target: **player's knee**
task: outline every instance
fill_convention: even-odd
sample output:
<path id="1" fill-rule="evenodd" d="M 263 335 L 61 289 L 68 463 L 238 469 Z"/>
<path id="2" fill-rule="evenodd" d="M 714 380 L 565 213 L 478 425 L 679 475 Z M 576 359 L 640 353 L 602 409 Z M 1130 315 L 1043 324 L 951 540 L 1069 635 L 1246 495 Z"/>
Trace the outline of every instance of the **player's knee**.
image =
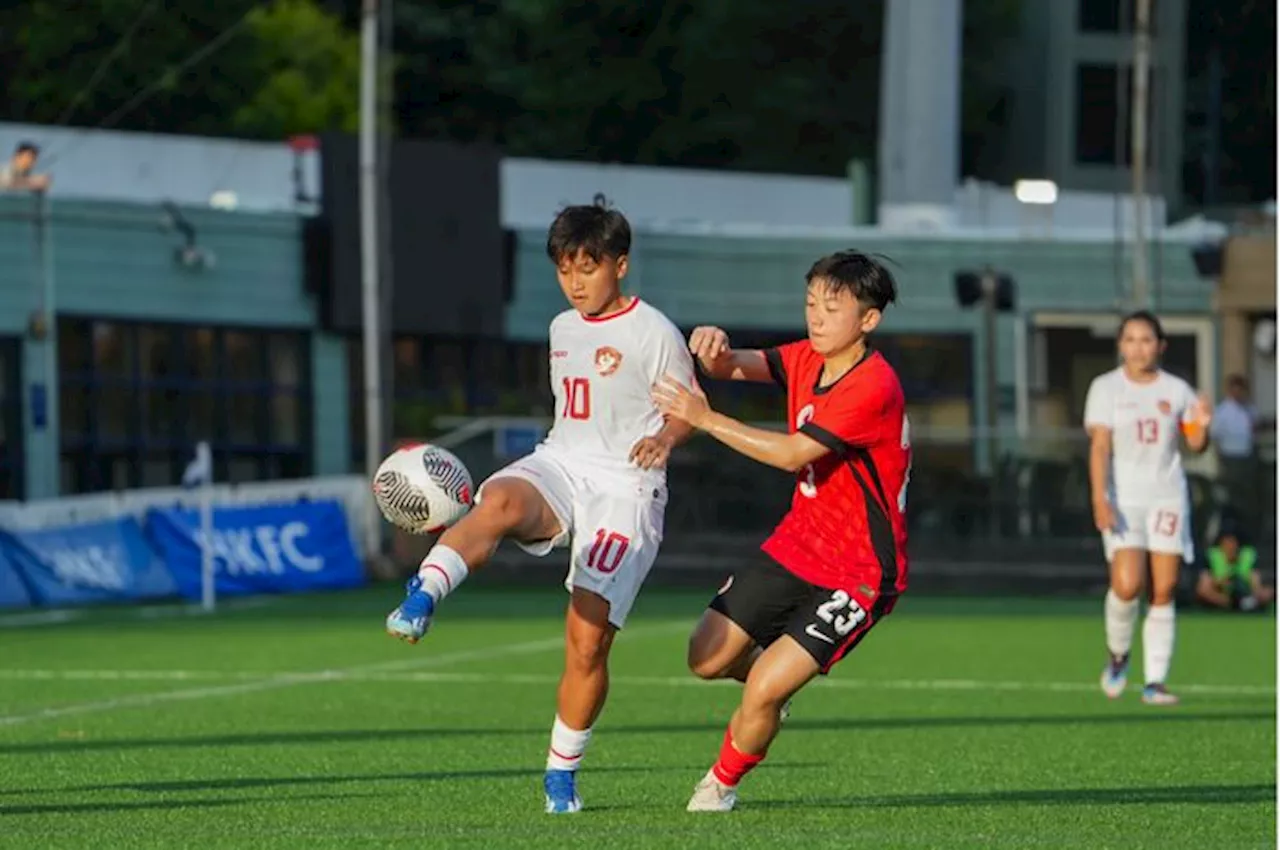
<path id="1" fill-rule="evenodd" d="M 615 631 L 608 619 L 611 603 L 594 594 L 576 589 L 571 601 L 565 647 L 567 668 L 582 673 L 590 673 L 605 667 Z"/>
<path id="2" fill-rule="evenodd" d="M 589 629 L 575 629 L 568 633 L 566 639 L 566 666 L 574 671 L 586 673 L 598 670 L 606 666 L 612 637 L 608 632 Z"/>
<path id="3" fill-rule="evenodd" d="M 1167 605 L 1173 602 L 1175 587 L 1172 583 L 1167 585 L 1153 586 L 1150 595 L 1150 604 L 1158 606 Z"/>
<path id="4" fill-rule="evenodd" d="M 748 713 L 760 713 L 776 715 L 790 695 L 778 689 L 772 681 L 753 680 L 749 678 L 744 687 L 741 708 Z"/>
<path id="5" fill-rule="evenodd" d="M 1111 589 L 1117 598 L 1124 602 L 1129 602 L 1135 600 L 1138 596 L 1140 592 L 1140 582 L 1132 577 L 1126 576 L 1117 576 L 1112 578 Z"/>
<path id="6" fill-rule="evenodd" d="M 687 651 L 687 664 L 691 673 L 704 680 L 711 680 L 723 678 L 727 675 L 727 664 L 713 653 L 712 654 L 696 634 L 690 638 Z"/>
<path id="7" fill-rule="evenodd" d="M 487 525 L 504 532 L 518 527 L 524 519 L 526 508 L 516 487 L 510 482 L 501 480 L 491 482 L 485 486 L 482 498 L 473 509 L 473 513 Z"/>

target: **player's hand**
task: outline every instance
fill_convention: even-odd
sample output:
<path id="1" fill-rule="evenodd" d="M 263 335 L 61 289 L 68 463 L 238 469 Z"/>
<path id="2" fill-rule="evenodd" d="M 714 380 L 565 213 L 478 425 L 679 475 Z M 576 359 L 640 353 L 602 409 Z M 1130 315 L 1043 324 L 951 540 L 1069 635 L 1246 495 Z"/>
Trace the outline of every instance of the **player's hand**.
<path id="1" fill-rule="evenodd" d="M 1114 508 L 1108 499 L 1093 499 L 1093 512 L 1096 529 L 1100 532 L 1111 532 L 1117 529 L 1118 523 Z"/>
<path id="2" fill-rule="evenodd" d="M 665 468 L 673 447 L 670 440 L 656 435 L 642 438 L 632 448 L 629 457 L 632 463 L 642 469 L 648 470 Z"/>
<path id="3" fill-rule="evenodd" d="M 697 387 L 690 389 L 670 375 L 664 375 L 652 389 L 651 396 L 656 407 L 664 414 L 686 422 L 696 428 L 700 427 L 710 412 L 710 406 L 704 393 Z"/>
<path id="4" fill-rule="evenodd" d="M 1203 428 L 1208 428 L 1212 421 L 1213 415 L 1213 408 L 1210 400 L 1207 394 L 1202 393 L 1197 398 L 1196 402 L 1192 406 L 1189 412 L 1189 417 L 1191 421 L 1199 425 Z"/>
<path id="5" fill-rule="evenodd" d="M 701 326 L 694 329 L 689 338 L 689 349 L 691 353 L 699 362 L 705 372 L 710 375 L 716 374 L 717 368 L 731 353 L 728 335 L 724 330 L 713 326 Z"/>

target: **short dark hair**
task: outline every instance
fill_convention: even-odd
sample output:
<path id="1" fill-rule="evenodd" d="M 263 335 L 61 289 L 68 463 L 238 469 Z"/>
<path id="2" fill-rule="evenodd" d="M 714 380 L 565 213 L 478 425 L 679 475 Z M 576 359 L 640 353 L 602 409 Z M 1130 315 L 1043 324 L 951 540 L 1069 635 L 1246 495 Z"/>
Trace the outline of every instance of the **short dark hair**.
<path id="1" fill-rule="evenodd" d="M 30 153 L 34 156 L 38 156 L 40 151 L 39 147 L 31 141 L 23 141 L 18 143 L 14 151 L 14 155 L 25 153 Z"/>
<path id="2" fill-rule="evenodd" d="M 1143 322 L 1148 324 L 1158 341 L 1162 342 L 1166 341 L 1166 335 L 1162 324 L 1155 314 L 1147 310 L 1138 310 L 1128 314 L 1122 318 L 1117 334 L 1117 339 L 1123 336 L 1125 330 L 1131 322 Z"/>
<path id="3" fill-rule="evenodd" d="M 547 254 L 553 263 L 558 263 L 566 257 L 573 257 L 582 252 L 598 262 L 606 257 L 616 259 L 629 254 L 631 243 L 631 228 L 626 218 L 615 209 L 610 209 L 605 197 L 597 195 L 593 204 L 568 206 L 558 214 L 549 229 L 546 248 Z"/>
<path id="4" fill-rule="evenodd" d="M 880 260 L 885 258 L 850 249 L 825 256 L 814 263 L 805 276 L 806 286 L 820 279 L 831 289 L 848 291 L 862 305 L 883 311 L 888 304 L 897 302 L 897 285 L 892 274 Z"/>
<path id="5" fill-rule="evenodd" d="M 1242 374 L 1231 374 L 1226 379 L 1225 383 L 1228 388 L 1239 388 L 1245 390 L 1249 389 L 1249 382 Z"/>

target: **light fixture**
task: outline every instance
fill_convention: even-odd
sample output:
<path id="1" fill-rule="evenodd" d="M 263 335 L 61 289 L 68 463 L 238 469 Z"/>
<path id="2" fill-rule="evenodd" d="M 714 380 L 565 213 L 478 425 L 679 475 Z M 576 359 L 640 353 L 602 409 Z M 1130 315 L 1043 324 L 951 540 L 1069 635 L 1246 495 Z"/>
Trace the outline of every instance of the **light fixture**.
<path id="1" fill-rule="evenodd" d="M 209 200 L 209 204 L 211 208 L 228 211 L 235 210 L 238 206 L 238 197 L 237 193 L 231 190 L 219 190 L 212 193 Z"/>
<path id="2" fill-rule="evenodd" d="M 1025 179 L 1014 182 L 1014 193 L 1016 198 L 1020 203 L 1032 205 L 1051 205 L 1057 202 L 1058 196 L 1058 187 L 1054 181 L 1041 179 Z"/>
<path id="3" fill-rule="evenodd" d="M 1277 325 L 1274 319 L 1267 318 L 1258 321 L 1254 326 L 1253 341 L 1256 352 L 1265 357 L 1274 356 L 1276 351 L 1277 333 Z"/>

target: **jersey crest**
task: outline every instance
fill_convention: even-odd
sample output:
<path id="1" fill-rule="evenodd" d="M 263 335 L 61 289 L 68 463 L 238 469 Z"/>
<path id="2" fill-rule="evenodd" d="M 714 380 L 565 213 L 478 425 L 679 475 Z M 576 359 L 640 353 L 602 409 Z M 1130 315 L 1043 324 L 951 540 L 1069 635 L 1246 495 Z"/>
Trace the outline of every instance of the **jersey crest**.
<path id="1" fill-rule="evenodd" d="M 601 377 L 609 377 L 617 371 L 623 361 L 623 355 L 615 348 L 611 346 L 601 346 L 595 351 L 594 360 L 595 369 Z"/>
<path id="2" fill-rule="evenodd" d="M 1172 412 L 1172 407 L 1169 401 L 1162 399 L 1157 402 L 1157 408 L 1160 413 L 1164 415 L 1170 415 Z"/>

